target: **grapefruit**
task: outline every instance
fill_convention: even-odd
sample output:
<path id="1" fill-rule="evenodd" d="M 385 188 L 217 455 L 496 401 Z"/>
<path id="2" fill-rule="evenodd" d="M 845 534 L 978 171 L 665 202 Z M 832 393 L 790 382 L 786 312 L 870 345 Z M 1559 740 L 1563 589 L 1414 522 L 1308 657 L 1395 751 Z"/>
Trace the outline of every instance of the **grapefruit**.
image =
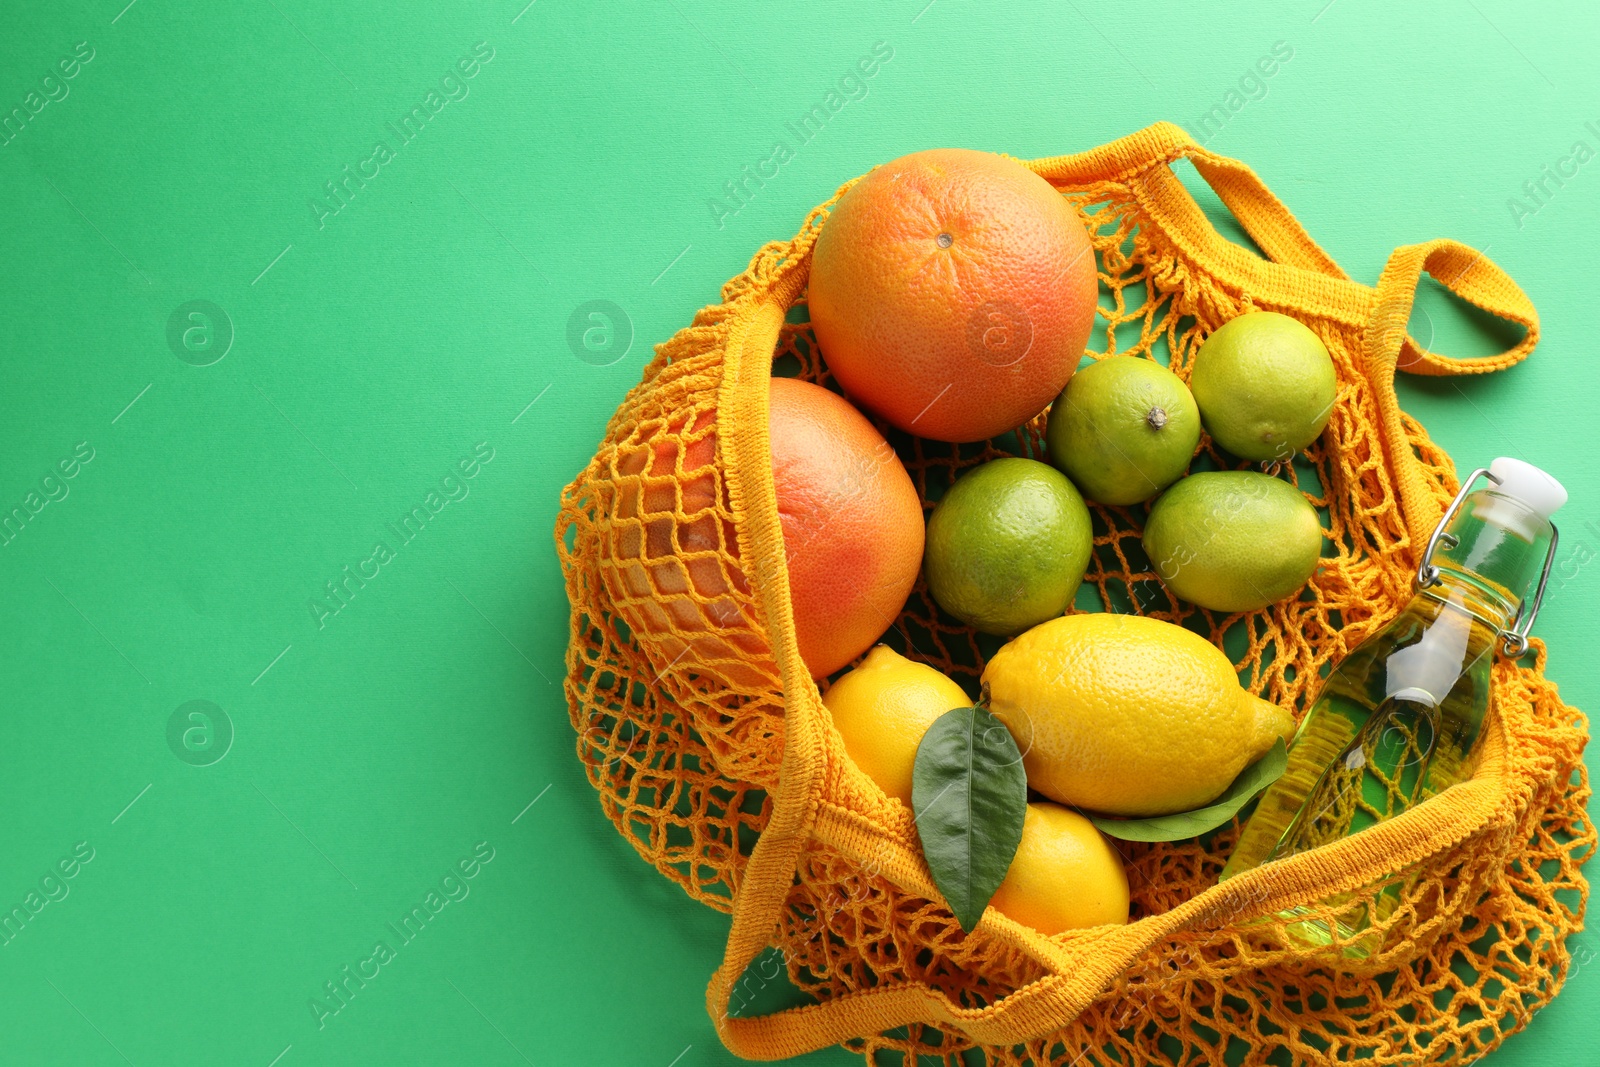
<path id="1" fill-rule="evenodd" d="M 916 580 L 925 543 L 921 502 L 909 475 L 886 440 L 852 404 L 825 388 L 798 379 L 774 378 L 771 384 L 770 434 L 776 498 L 783 529 L 792 607 L 800 653 L 814 677 L 831 674 L 871 647 L 896 619 Z"/>
<path id="2" fill-rule="evenodd" d="M 771 383 L 769 424 L 776 499 L 784 537 L 792 609 L 800 654 L 814 677 L 831 674 L 871 647 L 897 617 L 915 581 L 922 557 L 924 529 L 920 500 L 907 472 L 889 445 L 865 417 L 836 393 L 799 379 L 774 378 Z M 669 660 L 713 667 L 738 684 L 765 684 L 748 662 L 769 654 L 739 604 L 751 586 L 741 568 L 725 481 L 717 470 L 715 413 L 708 410 L 667 419 L 625 446 L 615 464 L 612 542 L 605 553 L 607 585 L 629 625 L 648 633 Z"/>
<path id="3" fill-rule="evenodd" d="M 840 197 L 820 231 L 813 254 L 807 300 L 815 336 L 830 369 L 853 401 L 902 430 L 942 441 L 969 442 L 990 438 L 1023 424 L 1044 409 L 1064 387 L 1084 353 L 1097 306 L 1097 274 L 1092 245 L 1075 209 L 1047 181 L 1005 156 L 964 149 L 937 149 L 905 155 L 867 174 Z"/>
<path id="4" fill-rule="evenodd" d="M 768 647 L 760 640 L 739 606 L 750 587 L 738 566 L 723 568 L 722 555 L 738 556 L 725 483 L 714 465 L 716 456 L 715 410 L 705 409 L 642 422 L 634 436 L 620 446 L 611 477 L 613 518 L 600 552 L 602 576 L 611 598 L 630 628 L 651 637 L 666 664 L 680 664 L 690 657 L 697 667 L 715 666 L 728 682 L 752 686 L 766 685 L 766 678 L 747 663 L 769 656 Z"/>

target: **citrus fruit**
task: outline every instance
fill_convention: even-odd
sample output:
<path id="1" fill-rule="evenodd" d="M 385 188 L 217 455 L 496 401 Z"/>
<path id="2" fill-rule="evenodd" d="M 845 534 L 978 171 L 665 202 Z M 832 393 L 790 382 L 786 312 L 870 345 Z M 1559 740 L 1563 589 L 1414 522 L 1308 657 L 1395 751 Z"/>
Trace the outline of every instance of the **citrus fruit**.
<path id="1" fill-rule="evenodd" d="M 1005 878 L 989 903 L 1000 912 L 1047 935 L 1090 926 L 1127 923 L 1129 908 L 1129 888 L 1126 871 L 1116 850 L 1084 816 L 1053 803 L 1028 803 L 1021 841 Z"/>
<path id="2" fill-rule="evenodd" d="M 717 445 L 715 411 L 682 412 L 665 423 L 652 426 L 620 445 L 609 485 L 613 497 L 611 547 L 600 559 L 601 578 L 613 603 L 630 628 L 651 637 L 663 668 L 669 663 L 719 664 L 727 681 L 751 685 L 767 684 L 764 673 L 748 665 L 771 655 L 765 639 L 746 623 L 739 601 L 750 589 L 738 567 L 723 568 L 719 556 L 738 552 L 725 487 L 714 465 Z"/>
<path id="3" fill-rule="evenodd" d="M 1215 800 L 1244 768 L 1290 731 L 1291 717 L 1284 710 L 1243 690 L 1227 657 L 1207 640 L 1181 626 L 1141 616 L 1095 613 L 1066 616 L 1037 626 L 1002 647 L 990 660 L 982 677 L 991 712 L 1007 725 L 1021 749 L 1030 787 L 1053 800 L 1101 813 L 1128 816 L 1151 816 L 1189 810 Z"/>
<path id="4" fill-rule="evenodd" d="M 837 671 L 875 643 L 900 613 L 916 579 L 925 541 L 921 502 L 909 475 L 888 443 L 861 413 L 832 391 L 798 379 L 774 378 L 771 385 L 770 438 L 776 501 L 782 525 L 798 650 L 814 677 Z"/>
<path id="5" fill-rule="evenodd" d="M 1127 505 L 1150 499 L 1183 474 L 1199 442 L 1201 421 L 1191 392 L 1174 373 L 1152 360 L 1133 356 L 1116 356 L 1102 359 L 1076 372 L 1050 411 L 1046 439 L 1051 462 L 1069 476 L 1087 498 L 1108 505 Z"/>
<path id="6" fill-rule="evenodd" d="M 1087 567 L 1092 546 L 1092 531 L 1087 507 L 1071 482 L 1056 469 L 1035 460 L 1006 457 L 981 464 L 956 480 L 929 517 L 924 568 L 929 590 L 940 607 L 965 623 L 986 633 L 1009 636 L 1062 613 L 1073 601 Z"/>
<path id="7" fill-rule="evenodd" d="M 887 442 L 861 413 L 832 391 L 801 380 L 775 377 L 771 382 L 769 425 L 775 494 L 783 532 L 795 629 L 800 655 L 814 676 L 829 675 L 869 648 L 894 621 L 916 579 L 925 539 L 921 503 L 909 476 Z M 763 638 L 750 626 L 734 593 L 749 593 L 749 583 L 734 561 L 739 555 L 725 485 L 714 465 L 717 451 L 714 412 L 678 416 L 646 439 L 624 445 L 615 464 L 615 550 L 602 575 L 628 624 L 653 636 L 659 650 L 672 662 L 714 663 L 727 679 L 742 684 L 770 684 L 752 662 L 771 655 Z"/>
<path id="8" fill-rule="evenodd" d="M 1314 441 L 1327 424 L 1336 396 L 1336 372 L 1325 345 L 1312 330 L 1293 318 L 1274 312 L 1253 312 L 1235 317 L 1210 335 L 1196 354 L 1189 383 L 1206 429 L 1217 444 L 1240 458 L 1256 461 L 1284 461 Z"/>
<path id="9" fill-rule="evenodd" d="M 880 644 L 868 653 L 861 664 L 838 679 L 822 698 L 853 762 L 887 794 L 910 806 L 912 802 L 913 769 L 918 745 L 931 724 L 948 710 L 970 706 L 971 700 L 958 684 L 931 666 L 906 659 L 888 647 Z"/>
<path id="10" fill-rule="evenodd" d="M 1095 315 L 1097 284 L 1095 256 L 1079 214 L 1049 183 L 1011 158 L 966 149 L 936 149 L 903 156 L 868 173 L 839 198 L 820 231 L 813 254 L 807 299 L 812 326 L 827 364 L 851 399 L 896 427 L 925 438 L 959 442 L 979 441 L 1012 430 L 1043 410 L 1067 382 L 1083 353 Z"/>
<path id="11" fill-rule="evenodd" d="M 1297 592 L 1315 572 L 1322 545 L 1320 522 L 1314 508 L 1297 488 L 1278 478 L 1251 470 L 1195 473 L 1172 486 L 1152 505 L 1142 537 L 1145 553 L 1166 587 L 1179 597 L 1209 610 L 1232 613 L 1259 609 Z"/>

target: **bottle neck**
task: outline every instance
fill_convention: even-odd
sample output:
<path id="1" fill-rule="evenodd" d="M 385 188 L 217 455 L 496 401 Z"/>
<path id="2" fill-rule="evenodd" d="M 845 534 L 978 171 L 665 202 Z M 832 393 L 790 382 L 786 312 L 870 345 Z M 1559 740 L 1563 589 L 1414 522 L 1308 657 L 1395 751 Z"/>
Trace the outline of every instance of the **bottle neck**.
<path id="1" fill-rule="evenodd" d="M 1501 631 L 1509 628 L 1536 586 L 1553 534 L 1550 522 L 1513 497 L 1485 489 L 1470 494 L 1447 528 L 1434 557 L 1441 583 L 1423 592 L 1437 599 L 1457 604 Z"/>
<path id="2" fill-rule="evenodd" d="M 1441 567 L 1439 582 L 1419 594 L 1429 599 L 1470 614 L 1497 632 L 1504 632 L 1510 629 L 1517 615 L 1520 605 L 1465 573 L 1454 568 Z"/>

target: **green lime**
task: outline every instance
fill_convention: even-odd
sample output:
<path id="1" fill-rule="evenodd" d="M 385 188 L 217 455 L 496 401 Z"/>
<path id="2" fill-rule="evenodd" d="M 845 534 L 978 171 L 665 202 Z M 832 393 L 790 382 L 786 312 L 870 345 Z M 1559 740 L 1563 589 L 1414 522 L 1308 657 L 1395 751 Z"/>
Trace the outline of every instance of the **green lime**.
<path id="1" fill-rule="evenodd" d="M 1074 374 L 1051 410 L 1045 435 L 1052 463 L 1068 475 L 1087 498 L 1104 504 L 1127 505 L 1150 499 L 1183 474 L 1199 442 L 1201 423 L 1195 400 L 1183 382 L 1168 369 L 1149 359 L 1132 356 L 1115 356 L 1098 361 Z"/>
<path id="2" fill-rule="evenodd" d="M 1067 477 L 1045 463 L 1023 458 L 1002 458 L 980 465 L 957 480 L 936 507 L 928 522 L 924 566 L 930 593 L 945 611 L 980 631 L 1008 637 L 1063 613 L 1072 602 L 1086 571 L 1092 548 L 1091 520 L 1082 497 Z"/>
<path id="3" fill-rule="evenodd" d="M 1153 504 L 1143 534 L 1143 547 L 1157 574 L 1176 596 L 1209 610 L 1232 613 L 1259 609 L 1297 592 L 1315 572 L 1323 541 L 1317 512 L 1299 490 L 1282 480 L 1254 471 L 1201 472 L 1178 481 Z"/>
<path id="4" fill-rule="evenodd" d="M 1236 317 L 1211 334 L 1196 355 L 1189 383 L 1205 426 L 1217 444 L 1240 458 L 1255 461 L 1285 461 L 1317 439 L 1328 421 L 1336 395 L 1336 372 L 1326 347 L 1313 331 L 1293 318 L 1273 312 L 1253 312 Z"/>

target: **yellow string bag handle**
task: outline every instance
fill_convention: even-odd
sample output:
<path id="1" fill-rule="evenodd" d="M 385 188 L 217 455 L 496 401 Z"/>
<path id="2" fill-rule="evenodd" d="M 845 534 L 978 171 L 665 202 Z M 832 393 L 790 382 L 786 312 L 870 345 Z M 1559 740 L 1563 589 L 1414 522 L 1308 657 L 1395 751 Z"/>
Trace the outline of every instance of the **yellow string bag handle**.
<path id="1" fill-rule="evenodd" d="M 1395 467 L 1413 542 L 1424 544 L 1443 514 L 1436 496 L 1430 492 L 1406 442 L 1406 433 L 1392 383 L 1396 371 L 1432 376 L 1488 373 L 1512 366 L 1531 353 L 1539 337 L 1538 315 L 1527 295 L 1497 266 L 1471 247 L 1446 239 L 1400 247 L 1391 256 L 1378 282 L 1376 308 L 1366 341 L 1366 361 L 1377 392 L 1385 441 L 1393 443 L 1389 462 Z M 1525 336 L 1513 347 L 1494 356 L 1471 359 L 1452 358 L 1423 349 L 1406 333 L 1415 293 L 1424 270 L 1454 294 L 1499 317 L 1523 326 Z"/>
<path id="2" fill-rule="evenodd" d="M 1284 1049 L 1295 1062 L 1326 1062 L 1333 1047 L 1377 1064 L 1445 1061 L 1491 1048 L 1560 987 L 1567 933 L 1579 927 L 1588 889 L 1577 867 L 1594 847 L 1581 754 L 1587 725 L 1543 677 L 1543 646 L 1533 667 L 1502 660 L 1493 667 L 1495 705 L 1475 778 L 1376 828 L 1216 885 L 1230 841 L 1129 847 L 1138 921 L 1047 938 L 994 912 L 963 937 L 932 885 L 906 808 L 884 796 L 845 756 L 795 644 L 767 442 L 767 386 L 775 353 L 796 358 L 814 381 L 827 376 L 804 327 L 785 322 L 802 293 L 823 205 L 793 241 L 770 243 L 692 326 L 667 342 L 613 419 L 595 462 L 565 492 L 557 538 L 575 614 L 566 686 L 582 757 L 607 812 L 646 858 L 698 898 L 734 913 L 724 961 L 707 988 L 707 1007 L 727 1047 L 745 1058 L 780 1059 L 841 1041 L 864 1052 L 955 1058 L 976 1044 L 991 1063 L 1069 1063 L 1090 1048 L 1136 1063 L 1223 1063 L 1231 1040 Z M 1456 487 L 1449 461 L 1394 401 L 1394 370 L 1460 374 L 1511 365 L 1537 343 L 1537 318 L 1525 295 L 1490 261 L 1451 241 L 1399 248 L 1375 290 L 1349 280 L 1247 166 L 1200 149 L 1179 128 L 1162 123 L 1093 151 L 1029 163 L 1082 209 L 1115 299 L 1109 332 L 1139 327 L 1134 355 L 1164 336 L 1181 377 L 1203 335 L 1248 308 L 1283 310 L 1318 330 L 1334 356 L 1341 392 L 1315 460 L 1337 553 L 1312 582 L 1314 598 L 1211 624 L 1216 641 L 1230 624 L 1245 628 L 1251 648 L 1239 665 L 1255 690 L 1286 705 L 1302 705 L 1322 670 L 1409 599 L 1416 554 Z M 1462 297 L 1527 329 L 1523 340 L 1499 357 L 1461 362 L 1421 350 L 1404 333 L 1422 269 Z M 1381 926 L 1387 947 L 1363 966 L 1288 939 L 1276 914 L 1295 905 L 1329 916 L 1374 902 L 1374 884 L 1402 872 L 1410 876 Z M 771 944 L 820 1003 L 757 1019 L 730 1016 L 741 974 Z M 970 635 L 938 619 L 915 595 L 900 623 L 932 635 L 938 650 L 918 655 L 953 674 L 981 669 Z M 1270 259 L 1262 259 L 1219 236 L 1169 167 L 1187 156 Z M 1102 510 L 1107 528 L 1089 578 L 1109 605 L 1108 583 L 1139 580 L 1120 545 L 1138 531 Z M 704 523 L 677 504 L 697 485 L 725 533 L 656 542 L 652 530 Z M 905 459 L 920 483 L 990 456 L 954 458 L 916 441 Z M 736 844 L 752 789 L 768 790 L 757 842 L 747 855 Z M 689 460 L 715 416 L 716 463 L 705 469 Z M 1526 950 L 1507 959 L 1479 945 L 1489 927 Z M 1447 977 L 1463 957 L 1477 969 L 1473 981 Z M 1039 450 L 1042 419 L 1024 430 L 1024 447 Z M 665 495 L 644 468 L 679 485 Z M 1493 1026 L 1463 1022 L 1467 1004 Z M 1146 299 L 1136 307 L 1123 297 L 1141 285 Z"/>

